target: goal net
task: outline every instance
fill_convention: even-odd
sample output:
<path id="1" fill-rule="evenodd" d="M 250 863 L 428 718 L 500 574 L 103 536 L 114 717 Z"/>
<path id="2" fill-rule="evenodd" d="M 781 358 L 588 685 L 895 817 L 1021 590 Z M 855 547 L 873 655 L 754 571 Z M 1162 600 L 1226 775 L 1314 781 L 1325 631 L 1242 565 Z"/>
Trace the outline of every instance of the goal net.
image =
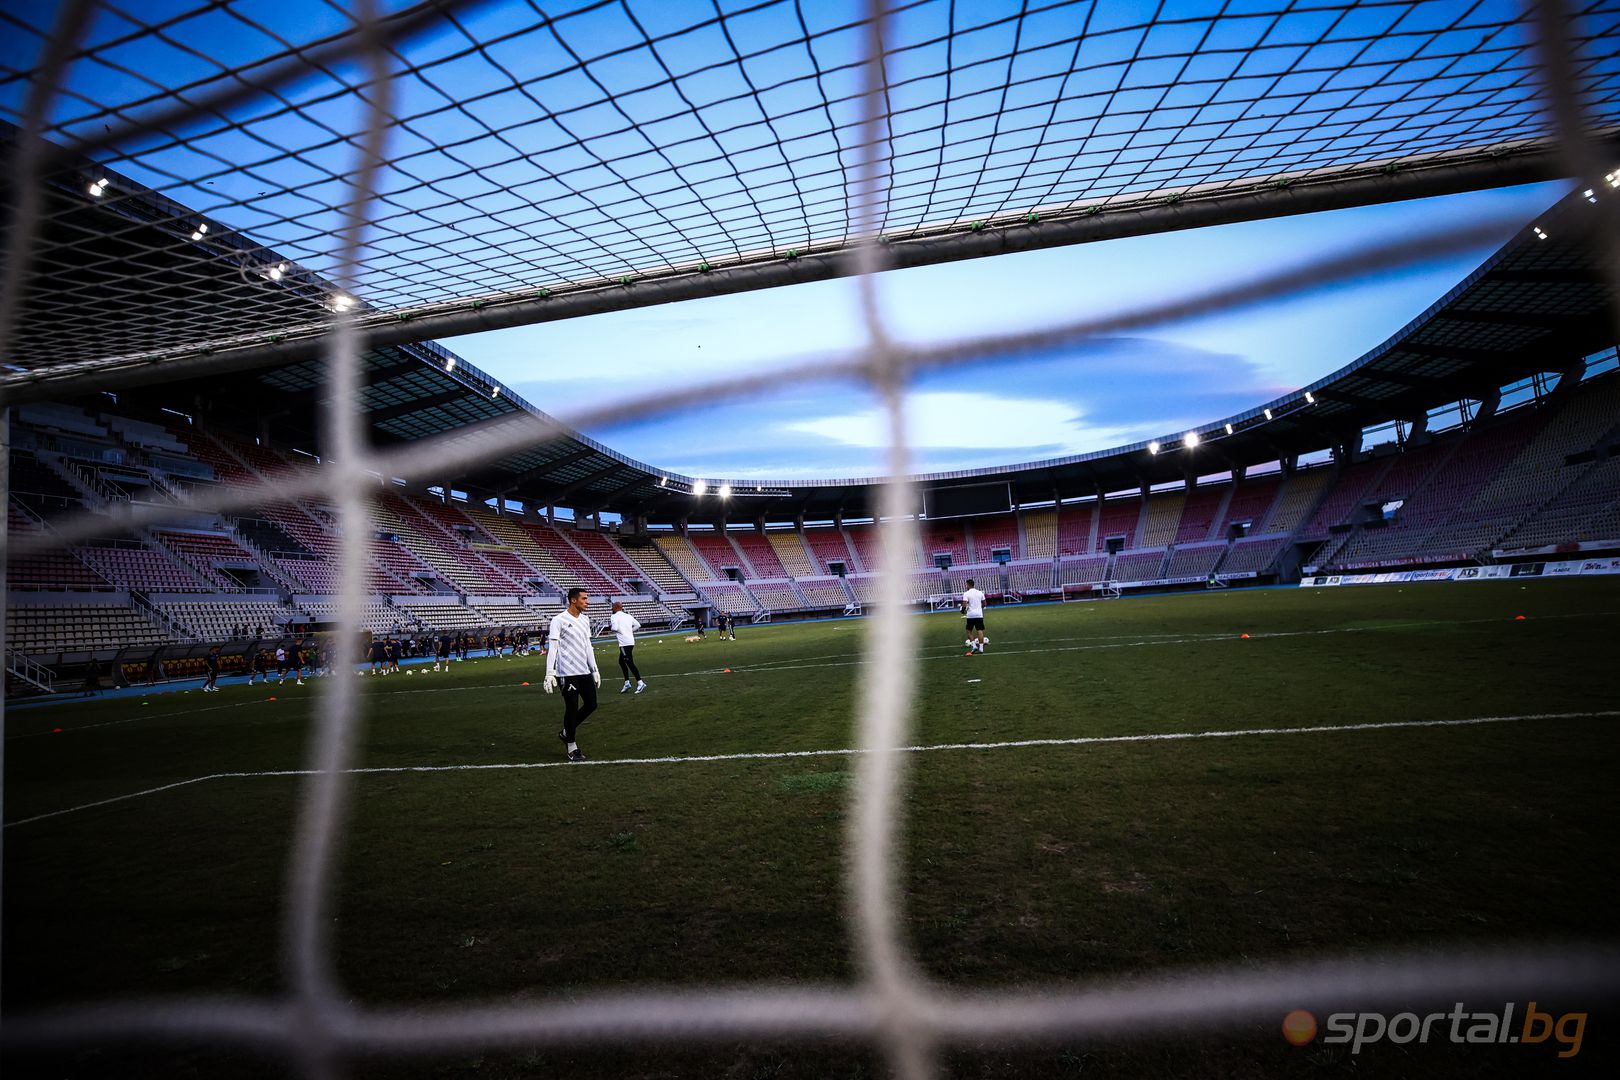
<path id="1" fill-rule="evenodd" d="M 1332 1000 L 1347 1009 L 1451 1003 L 1466 997 L 1616 989 L 1615 952 L 1598 946 L 1321 958 L 1006 990 L 959 990 L 925 976 L 908 942 L 901 848 L 917 631 L 909 580 L 917 507 L 902 400 L 917 375 L 1289 297 L 1483 242 L 1503 223 L 1442 228 L 1299 266 L 1265 268 L 1133 311 L 928 346 L 904 342 L 887 316 L 873 277 L 881 270 L 1139 230 L 1445 190 L 1552 172 L 1597 182 L 1616 108 L 1613 13 L 1600 4 L 1451 4 L 1438 23 L 1357 30 L 1363 5 L 1250 4 L 1265 27 L 1202 92 L 1232 114 L 1218 139 L 1182 120 L 1158 138 L 1144 122 L 1176 92 L 1211 28 L 1149 5 L 1023 4 L 953 28 L 942 5 L 873 1 L 846 19 L 842 5 L 763 2 L 751 8 L 772 21 L 751 38 L 741 15 L 705 13 L 683 21 L 656 5 L 614 1 L 541 8 L 444 0 L 387 10 L 365 1 L 300 42 L 213 3 L 196 10 L 270 45 L 224 64 L 186 50 L 181 18 L 142 20 L 86 0 L 64 0 L 43 28 L 7 12 L 4 32 L 35 42 L 34 62 L 11 79 L 6 260 L 0 284 L 0 390 L 16 402 L 274 362 L 301 363 L 324 385 L 321 469 L 194 493 L 186 505 L 132 511 L 131 526 L 294 499 L 318 502 L 340 540 L 333 633 L 351 640 L 363 624 L 378 478 L 442 476 L 562 438 L 560 426 L 529 414 L 380 448 L 368 443 L 361 355 L 368 348 L 710 294 L 853 274 L 865 343 L 851 352 L 604 402 L 569 419 L 583 431 L 821 379 L 858 379 L 877 396 L 887 427 L 879 580 L 870 610 L 846 837 L 845 923 L 858 974 L 851 985 L 683 987 L 408 1010 L 352 1003 L 334 969 L 334 865 L 353 812 L 358 706 L 355 679 L 322 682 L 283 902 L 284 996 L 249 999 L 137 999 L 3 1017 L 0 1044 L 17 1049 L 113 1038 L 279 1050 L 315 1078 L 359 1060 L 522 1047 L 835 1039 L 877 1048 L 898 1077 L 937 1076 L 943 1050 L 971 1044 L 1027 1045 L 1268 1024 L 1302 1001 Z M 1439 78 L 1385 82 L 1373 112 L 1387 121 L 1325 132 L 1337 106 L 1314 94 L 1330 77 L 1377 82 L 1367 50 L 1384 35 L 1436 60 L 1487 64 L 1505 90 L 1473 111 L 1446 105 L 1463 92 Z M 117 200 L 133 175 L 171 201 L 169 220 L 129 222 L 125 240 L 148 269 L 134 280 L 106 281 L 82 268 L 94 252 L 71 238 L 67 197 Z M 87 61 L 112 66 L 129 40 L 188 57 L 186 84 L 107 80 L 102 101 L 72 76 Z M 728 119 L 684 99 L 694 77 L 661 59 L 677 37 L 702 34 L 734 108 Z M 987 28 L 1008 42 L 942 73 L 915 74 L 916 59 Z M 181 246 L 237 276 L 240 286 L 204 295 L 188 287 Z M 211 194 L 210 178 L 241 169 L 250 147 L 273 163 L 262 188 Z M 70 522 L 11 546 L 34 553 L 95 534 L 105 522 Z M 655 71 L 647 87 L 612 82 L 609 69 L 634 53 Z M 228 237 L 207 230 L 195 208 L 250 223 Z M 1126 70 L 1131 83 L 1093 94 L 1091 82 Z M 177 147 L 192 157 L 186 176 L 157 151 Z M 482 77 L 458 79 L 449 61 L 472 57 Z M 974 83 L 972 102 L 952 97 L 951 76 Z M 1499 55 L 1482 45 L 1502 33 L 1517 42 Z M 524 173 L 537 144 L 552 158 Z M 1261 48 L 1271 32 L 1288 56 Z M 1265 74 L 1233 74 L 1245 59 Z"/>

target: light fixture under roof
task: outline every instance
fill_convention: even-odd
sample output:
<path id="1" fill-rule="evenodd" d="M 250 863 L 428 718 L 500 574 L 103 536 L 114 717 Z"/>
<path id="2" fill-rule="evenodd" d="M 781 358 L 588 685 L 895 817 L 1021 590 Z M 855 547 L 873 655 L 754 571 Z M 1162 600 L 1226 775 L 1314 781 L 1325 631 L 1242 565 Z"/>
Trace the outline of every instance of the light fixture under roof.
<path id="1" fill-rule="evenodd" d="M 501 391 L 501 387 L 495 386 L 492 392 L 492 399 L 500 396 Z"/>
<path id="2" fill-rule="evenodd" d="M 353 307 L 355 302 L 352 297 L 342 294 L 338 294 L 333 297 L 331 304 L 332 308 L 336 312 L 344 312 Z"/>
<path id="3" fill-rule="evenodd" d="M 1225 431 L 1227 435 L 1232 435 L 1234 432 L 1234 426 L 1230 423 L 1225 423 Z"/>
<path id="4" fill-rule="evenodd" d="M 722 484 L 718 491 L 719 497 L 723 499 L 727 499 L 731 496 L 732 492 L 731 486 L 728 484 Z"/>
<path id="5" fill-rule="evenodd" d="M 707 485 L 705 481 L 701 480 L 695 480 L 692 485 L 692 495 L 701 496 L 707 491 Z"/>
<path id="6" fill-rule="evenodd" d="M 1160 450 L 1160 444 L 1156 441 L 1150 441 L 1147 445 L 1148 452 L 1153 455 L 1157 455 Z"/>
<path id="7" fill-rule="evenodd" d="M 88 189 L 89 194 L 93 197 L 99 198 L 104 194 L 109 182 L 108 178 L 103 177 L 91 183 Z"/>
<path id="8" fill-rule="evenodd" d="M 446 361 L 445 368 L 446 372 L 453 372 L 456 366 L 457 361 L 455 357 L 451 356 Z"/>
<path id="9" fill-rule="evenodd" d="M 1316 404 L 1316 399 L 1311 391 L 1306 391 L 1304 394 L 1304 400 L 1309 404 Z"/>
<path id="10" fill-rule="evenodd" d="M 1273 414 L 1271 408 L 1267 408 L 1263 410 L 1265 419 L 1269 421 L 1273 419 Z"/>
<path id="11" fill-rule="evenodd" d="M 1193 448 L 1199 445 L 1200 441 L 1200 436 L 1195 432 L 1189 431 L 1183 437 L 1183 445 L 1187 448 Z"/>

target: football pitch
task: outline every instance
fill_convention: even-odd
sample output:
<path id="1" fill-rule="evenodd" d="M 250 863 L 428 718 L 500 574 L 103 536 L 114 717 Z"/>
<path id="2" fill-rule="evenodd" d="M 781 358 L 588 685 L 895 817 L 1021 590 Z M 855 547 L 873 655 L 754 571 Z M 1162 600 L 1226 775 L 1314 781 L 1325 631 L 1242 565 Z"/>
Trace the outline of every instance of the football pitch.
<path id="1" fill-rule="evenodd" d="M 1620 580 L 1247 591 L 989 609 L 990 652 L 965 656 L 959 616 L 920 615 L 901 874 L 908 939 L 926 973 L 946 985 L 982 988 L 1445 945 L 1612 939 L 1618 859 L 1614 834 Z M 365 714 L 333 933 L 341 981 L 357 1005 L 558 1000 L 629 986 L 851 981 L 857 972 L 843 915 L 844 829 L 866 620 L 740 627 L 738 642 L 648 637 L 636 648 L 648 693 L 622 696 L 611 641 L 601 643 L 602 707 L 579 733 L 589 763 L 566 765 L 557 737 L 562 701 L 541 691 L 544 658 L 489 659 L 359 681 Z M 271 994 L 283 989 L 278 942 L 285 873 L 317 681 L 267 688 L 230 678 L 220 694 L 172 693 L 7 712 L 3 1007 L 11 1011 L 132 994 Z M 947 1059 L 954 1076 L 1515 1075 L 1613 1060 L 1595 1012 L 1580 1056 L 1556 1061 L 1554 1047 L 1288 1046 L 1275 1023 L 1218 1035 L 1017 1049 L 955 1049 Z M 885 1075 L 880 1057 L 860 1046 L 727 1046 L 539 1051 L 356 1065 L 358 1076 L 581 1077 L 868 1077 Z M 8 1075 L 279 1075 L 280 1063 L 209 1049 L 88 1046 L 48 1059 L 12 1059 Z"/>

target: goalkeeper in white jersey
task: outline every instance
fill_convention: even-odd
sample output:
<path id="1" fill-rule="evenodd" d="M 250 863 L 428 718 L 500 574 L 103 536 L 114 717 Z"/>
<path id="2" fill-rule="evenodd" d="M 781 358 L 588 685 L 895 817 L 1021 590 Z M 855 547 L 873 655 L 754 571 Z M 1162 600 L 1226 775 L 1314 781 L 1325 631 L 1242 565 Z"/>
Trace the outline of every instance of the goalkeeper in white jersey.
<path id="1" fill-rule="evenodd" d="M 552 693 L 561 685 L 565 706 L 564 726 L 559 736 L 566 748 L 568 760 L 578 762 L 586 760 L 576 741 L 577 728 L 597 709 L 597 690 L 600 685 L 600 676 L 592 643 L 592 631 L 588 616 L 589 598 L 586 589 L 575 587 L 567 593 L 567 608 L 552 618 L 550 625 L 550 647 L 546 659 L 546 675 L 542 686 L 547 694 Z"/>

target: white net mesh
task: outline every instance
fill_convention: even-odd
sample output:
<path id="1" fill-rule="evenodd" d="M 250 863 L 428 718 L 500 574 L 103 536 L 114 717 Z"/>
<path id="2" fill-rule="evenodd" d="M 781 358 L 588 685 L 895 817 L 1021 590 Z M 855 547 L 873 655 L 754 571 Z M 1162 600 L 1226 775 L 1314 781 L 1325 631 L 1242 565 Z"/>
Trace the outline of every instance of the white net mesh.
<path id="1" fill-rule="evenodd" d="M 854 174 L 837 192 L 840 215 L 830 232 L 816 230 L 820 203 L 802 190 L 786 225 L 753 201 L 754 233 L 697 194 L 686 210 L 707 218 L 738 254 L 781 247 L 783 228 L 809 245 L 832 241 L 855 265 L 866 344 L 852 355 L 811 358 L 773 371 L 612 402 L 576 418 L 582 428 L 651 415 L 800 380 L 862 378 L 878 393 L 889 422 L 888 478 L 882 487 L 882 580 L 870 628 L 858 728 L 858 769 L 848 821 L 847 921 L 860 976 L 854 986 L 757 986 L 593 994 L 571 1001 L 393 1010 L 351 1005 L 331 968 L 333 870 L 350 813 L 358 704 L 354 679 L 323 683 L 301 802 L 282 928 L 288 994 L 266 1000 L 129 1000 L 5 1018 L 0 1035 L 10 1047 L 64 1045 L 89 1038 L 175 1040 L 271 1049 L 293 1058 L 312 1076 L 333 1075 L 354 1057 L 571 1044 L 691 1044 L 727 1039 L 845 1039 L 878 1047 L 896 1074 L 911 1080 L 936 1074 L 940 1048 L 988 1040 L 1013 1044 L 1209 1029 L 1274 1018 L 1303 1002 L 1330 1000 L 1339 1008 L 1411 1007 L 1493 994 L 1614 991 L 1620 955 L 1599 946 L 1325 959 L 1005 992 L 963 992 L 930 981 L 910 954 L 899 872 L 915 624 L 905 591 L 914 508 L 902 407 L 907 382 L 920 371 L 1230 309 L 1479 243 L 1500 230 L 1500 221 L 1431 233 L 1310 265 L 1280 268 L 1207 292 L 1109 318 L 923 348 L 896 341 L 887 330 L 877 284 L 896 225 L 914 231 L 1055 201 L 1066 172 L 1039 179 L 1027 166 L 1011 184 L 987 183 L 988 161 L 963 193 L 935 183 L 921 208 L 902 198 L 905 166 L 896 144 L 898 78 L 887 29 L 895 14 L 878 2 L 843 28 L 859 32 L 858 87 L 843 100 L 859 107 Z M 403 125 L 392 92 L 403 68 L 420 75 L 397 44 L 426 28 L 447 26 L 484 49 L 459 21 L 475 4 L 425 5 L 383 17 L 373 2 L 360 3 L 350 31 L 302 49 L 292 47 L 161 102 L 114 102 L 50 123 L 66 65 L 80 56 L 92 4 L 64 3 L 33 71 L 12 173 L 19 177 L 0 310 L 0 341 L 17 371 L 186 347 L 217 338 L 210 314 L 181 328 L 186 340 L 98 340 L 107 320 L 36 337 L 21 295 L 47 215 L 35 185 L 53 150 L 36 135 L 73 133 L 87 149 L 115 146 L 135 131 L 170 132 L 188 121 L 227 117 L 243 102 L 279 92 L 309 70 L 336 80 L 361 110 L 333 212 L 334 253 L 318 270 L 352 295 L 369 293 L 387 310 L 501 290 L 542 270 L 581 281 L 706 256 L 691 222 L 664 216 L 666 248 L 641 238 L 642 252 L 626 256 L 615 238 L 575 231 L 594 257 L 529 250 L 523 270 L 479 264 L 458 281 L 383 266 L 375 243 L 400 192 L 382 178 L 403 159 L 388 149 Z M 388 450 L 369 447 L 361 428 L 360 357 L 374 313 L 345 308 L 320 328 L 328 378 L 323 467 L 295 481 L 224 489 L 195 498 L 191 507 L 242 511 L 265 501 L 317 497 L 335 508 L 343 543 L 338 639 L 355 638 L 364 596 L 365 537 L 371 533 L 366 475 L 415 477 L 492 459 L 560 437 L 558 430 L 527 416 Z M 1570 173 L 1595 175 L 1588 109 L 1607 110 L 1608 98 L 1591 94 L 1613 44 L 1600 33 L 1571 40 L 1569 15 L 1550 0 L 1536 10 L 1550 110 Z M 1265 168 L 1169 177 L 1152 173 L 1163 154 L 1137 159 L 1130 176 L 1063 192 L 1065 206 L 1123 191 L 1162 190 L 1171 179 L 1227 186 L 1253 183 L 1256 173 L 1474 146 L 1468 132 L 1432 124 L 1303 157 L 1268 159 Z M 1491 140 L 1547 137 L 1523 45 L 1505 65 L 1526 80 L 1524 95 L 1499 111 Z M 1460 4 L 1449 28 L 1472 27 L 1482 34 L 1529 25 L 1522 13 Z M 1011 74 L 1002 77 L 994 126 L 1011 128 Z M 50 542 L 69 543 L 105 525 L 65 521 Z M 157 523 L 175 511 L 148 505 L 128 517 L 131 527 Z M 126 126 L 102 138 L 84 126 L 105 116 Z M 222 311 L 279 327 L 278 311 Z M 1428 100 L 1429 91 L 1410 87 L 1396 101 Z M 1596 4 L 1579 12 L 1588 27 L 1603 11 Z"/>

